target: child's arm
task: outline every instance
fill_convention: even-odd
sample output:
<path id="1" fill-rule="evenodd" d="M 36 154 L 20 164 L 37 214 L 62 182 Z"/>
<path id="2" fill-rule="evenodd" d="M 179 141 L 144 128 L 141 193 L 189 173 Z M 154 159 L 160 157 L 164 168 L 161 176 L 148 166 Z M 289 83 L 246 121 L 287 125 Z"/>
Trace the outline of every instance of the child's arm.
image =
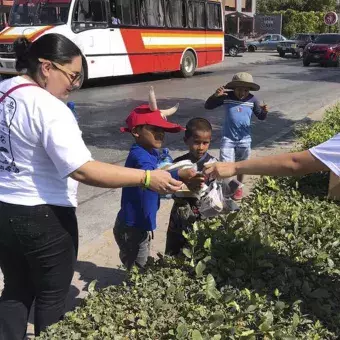
<path id="1" fill-rule="evenodd" d="M 224 87 L 219 87 L 221 88 L 217 89 L 215 93 L 209 97 L 205 103 L 205 109 L 210 110 L 214 109 L 222 105 L 223 105 L 225 98 L 226 100 L 227 94 L 225 91 Z"/>
<path id="2" fill-rule="evenodd" d="M 260 104 L 258 100 L 254 98 L 254 105 L 253 112 L 258 119 L 261 120 L 265 120 L 267 117 L 268 112 L 268 108 L 266 104 L 262 106 Z"/>

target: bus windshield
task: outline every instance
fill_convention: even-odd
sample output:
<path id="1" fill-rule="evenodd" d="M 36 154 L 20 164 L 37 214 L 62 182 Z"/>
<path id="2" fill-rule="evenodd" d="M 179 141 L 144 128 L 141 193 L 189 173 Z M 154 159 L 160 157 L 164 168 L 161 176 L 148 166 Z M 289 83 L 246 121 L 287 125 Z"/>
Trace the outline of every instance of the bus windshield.
<path id="1" fill-rule="evenodd" d="M 9 26 L 35 26 L 56 25 L 67 24 L 69 9 L 71 0 L 14 0 L 13 6 L 11 12 L 9 19 Z"/>

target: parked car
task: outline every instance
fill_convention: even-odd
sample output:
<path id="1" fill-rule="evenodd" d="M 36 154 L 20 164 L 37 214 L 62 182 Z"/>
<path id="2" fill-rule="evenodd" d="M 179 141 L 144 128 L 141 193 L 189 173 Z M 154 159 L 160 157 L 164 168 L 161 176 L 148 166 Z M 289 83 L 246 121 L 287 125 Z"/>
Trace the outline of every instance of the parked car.
<path id="1" fill-rule="evenodd" d="M 247 42 L 247 47 L 249 52 L 254 52 L 257 50 L 277 50 L 277 46 L 279 42 L 287 40 L 285 37 L 279 34 L 266 34 L 262 36 L 257 40 Z"/>
<path id="2" fill-rule="evenodd" d="M 340 68 L 340 34 L 332 33 L 334 34 L 328 33 L 330 34 L 321 34 L 315 39 L 313 43 L 309 43 L 306 47 L 303 54 L 303 65 L 308 66 L 312 63 L 316 63 L 324 65 L 335 64 Z"/>
<path id="3" fill-rule="evenodd" d="M 294 56 L 301 58 L 303 57 L 303 52 L 306 46 L 310 43 L 314 41 L 317 36 L 317 34 L 313 33 L 303 33 L 295 35 L 291 40 L 287 40 L 280 42 L 277 46 L 277 50 L 279 53 L 280 57 L 284 57 L 286 53 L 290 53 Z"/>
<path id="4" fill-rule="evenodd" d="M 239 39 L 238 38 L 234 36 L 229 34 L 225 34 L 224 38 L 225 46 L 225 54 L 229 54 L 231 57 L 235 57 L 236 56 L 240 53 L 247 51 L 245 40 Z"/>

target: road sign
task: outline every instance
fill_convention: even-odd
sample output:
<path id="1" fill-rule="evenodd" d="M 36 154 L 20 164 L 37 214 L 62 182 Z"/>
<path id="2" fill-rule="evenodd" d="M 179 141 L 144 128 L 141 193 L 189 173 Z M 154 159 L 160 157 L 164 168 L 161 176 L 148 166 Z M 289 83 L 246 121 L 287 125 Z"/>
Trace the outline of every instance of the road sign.
<path id="1" fill-rule="evenodd" d="M 324 19 L 325 24 L 329 26 L 334 25 L 338 22 L 338 17 L 337 13 L 333 12 L 329 12 L 325 14 Z"/>

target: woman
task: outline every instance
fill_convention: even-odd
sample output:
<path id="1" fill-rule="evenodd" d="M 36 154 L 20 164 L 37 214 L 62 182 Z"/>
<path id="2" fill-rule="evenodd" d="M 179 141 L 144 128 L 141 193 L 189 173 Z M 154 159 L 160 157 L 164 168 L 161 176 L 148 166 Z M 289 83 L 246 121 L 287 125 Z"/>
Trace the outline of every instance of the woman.
<path id="1" fill-rule="evenodd" d="M 24 338 L 30 307 L 35 299 L 35 335 L 60 319 L 73 274 L 77 255 L 78 241 L 77 219 L 75 214 L 77 187 L 77 182 L 99 187 L 112 188 L 131 186 L 143 186 L 162 193 L 174 192 L 180 188 L 182 183 L 172 178 L 168 172 L 158 170 L 149 172 L 125 168 L 99 162 L 93 160 L 81 137 L 81 132 L 72 113 L 61 100 L 66 99 L 72 90 L 80 86 L 82 78 L 82 61 L 81 52 L 75 44 L 63 36 L 56 34 L 47 34 L 33 43 L 24 38 L 17 40 L 14 47 L 17 58 L 16 67 L 18 71 L 26 70 L 26 75 L 18 76 L 0 83 L 0 264 L 4 277 L 4 288 L 0 301 L 0 339 L 13 340 Z"/>
<path id="2" fill-rule="evenodd" d="M 219 179 L 226 178 L 238 175 L 257 175 L 280 176 L 295 176 L 324 171 L 332 171 L 335 175 L 340 176 L 340 134 L 337 135 L 325 142 L 317 146 L 305 151 L 265 157 L 261 158 L 248 160 L 235 163 L 221 163 L 209 164 L 205 166 L 205 174 Z"/>

